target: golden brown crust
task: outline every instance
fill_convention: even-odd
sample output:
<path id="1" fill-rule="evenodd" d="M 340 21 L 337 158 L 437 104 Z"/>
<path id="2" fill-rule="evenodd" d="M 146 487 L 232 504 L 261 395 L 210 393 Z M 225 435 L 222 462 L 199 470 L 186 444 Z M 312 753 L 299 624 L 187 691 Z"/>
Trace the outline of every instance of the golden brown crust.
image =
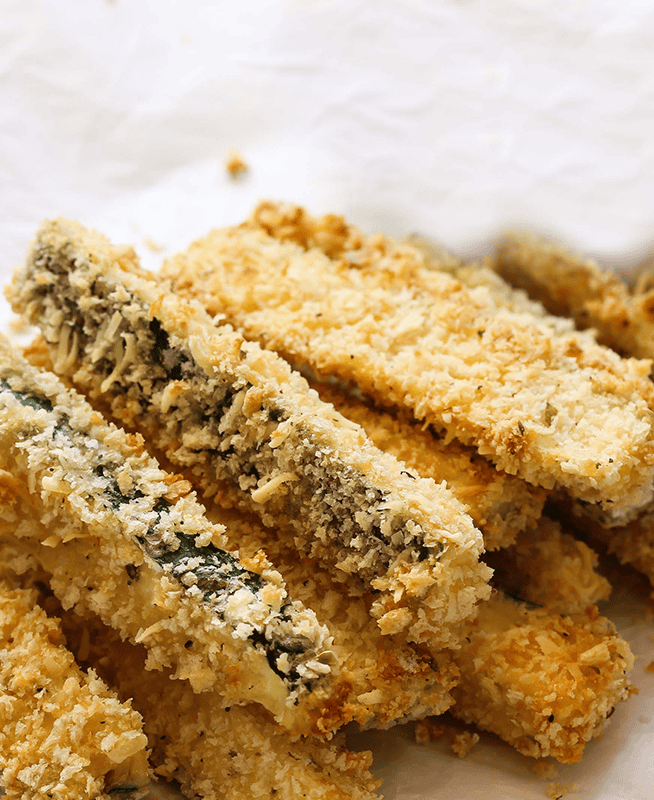
<path id="1" fill-rule="evenodd" d="M 515 543 L 508 548 L 486 556 L 486 561 L 494 570 L 494 584 L 511 595 L 562 614 L 581 612 L 589 606 L 609 598 L 611 587 L 609 581 L 596 571 L 598 556 L 588 545 L 562 530 L 559 523 L 543 516 L 536 525 L 519 534 Z"/>
<path id="2" fill-rule="evenodd" d="M 546 239 L 526 234 L 513 234 L 505 237 L 499 246 L 494 264 L 495 269 L 510 283 L 526 290 L 530 296 L 542 302 L 552 314 L 572 317 L 580 329 L 594 328 L 600 341 L 624 355 L 650 359 L 654 357 L 654 294 L 646 285 L 645 278 L 640 285 L 642 291 L 632 292 L 623 280 L 601 267 L 595 262 Z"/>
<path id="3" fill-rule="evenodd" d="M 311 737 L 292 737 L 277 726 L 260 706 L 251 705 L 224 707 L 223 699 L 213 692 L 196 695 L 186 681 L 172 681 L 168 672 L 144 672 L 145 654 L 144 649 L 121 642 L 112 630 L 106 628 L 96 619 L 85 620 L 67 613 L 63 619 L 65 632 L 77 657 L 98 669 L 122 696 L 133 697 L 134 705 L 143 713 L 144 725 L 152 749 L 151 758 L 157 775 L 167 780 L 178 780 L 185 796 L 216 800 L 295 800 L 300 797 L 309 800 L 375 800 L 378 785 L 369 772 L 371 753 L 348 751 L 338 736 L 329 742 Z"/>
<path id="4" fill-rule="evenodd" d="M 255 517 L 210 507 L 208 513 L 224 522 L 229 533 L 244 554 L 251 555 L 262 549 L 280 571 L 293 596 L 315 611 L 319 620 L 327 626 L 333 639 L 333 650 L 341 666 L 341 694 L 321 710 L 314 723 L 314 731 L 332 730 L 352 721 L 364 727 L 386 727 L 396 722 L 431 714 L 441 714 L 453 703 L 451 691 L 459 676 L 452 653 L 445 651 L 434 653 L 410 646 L 402 636 L 383 635 L 370 616 L 370 608 L 373 598 L 356 592 L 350 581 L 339 581 L 313 560 L 299 557 L 284 532 L 264 528 Z"/>
<path id="5" fill-rule="evenodd" d="M 454 691 L 456 702 L 451 713 L 465 721 L 496 733 L 525 755 L 542 758 L 550 756 L 563 763 L 579 762 L 588 741 L 600 734 L 615 706 L 628 698 L 633 691 L 626 676 L 635 661 L 628 644 L 617 633 L 612 624 L 592 607 L 582 613 L 565 616 L 555 615 L 497 596 L 483 606 L 478 619 L 471 627 L 466 643 L 456 658 L 463 678 Z"/>
<path id="6" fill-rule="evenodd" d="M 586 501 L 603 503 L 616 518 L 633 513 L 651 499 L 654 446 L 651 440 L 652 416 L 648 406 L 654 392 L 646 379 L 650 367 L 644 362 L 624 360 L 556 317 L 526 315 L 498 305 L 484 285 L 470 289 L 447 273 L 424 267 L 416 251 L 412 259 L 377 258 L 368 264 L 331 260 L 319 249 L 306 250 L 291 242 L 279 242 L 253 223 L 239 228 L 215 231 L 166 263 L 165 272 L 178 291 L 197 297 L 212 313 L 223 313 L 248 336 L 321 374 L 357 384 L 363 391 L 383 403 L 410 407 L 417 417 L 476 447 L 504 470 L 551 489 L 557 484 Z"/>
<path id="7" fill-rule="evenodd" d="M 2 724 L 0 728 L 0 765 L 3 771 L 1 781 L 7 800 L 53 797 L 57 800 L 80 800 L 110 797 L 107 793 L 112 788 L 128 793 L 146 785 L 150 778 L 142 719 L 129 703 L 120 703 L 116 696 L 93 671 L 83 674 L 66 647 L 59 624 L 48 617 L 36 604 L 36 592 L 14 587 L 13 579 L 0 579 L 0 701 Z"/>

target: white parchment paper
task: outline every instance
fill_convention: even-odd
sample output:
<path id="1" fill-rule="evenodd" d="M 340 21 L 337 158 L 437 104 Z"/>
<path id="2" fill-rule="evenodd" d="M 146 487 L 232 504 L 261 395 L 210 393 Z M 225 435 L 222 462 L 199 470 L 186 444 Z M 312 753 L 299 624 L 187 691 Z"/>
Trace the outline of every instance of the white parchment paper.
<path id="1" fill-rule="evenodd" d="M 117 242 L 133 244 L 149 268 L 213 227 L 240 221 L 262 197 L 298 201 L 317 213 L 339 211 L 370 231 L 382 230 L 399 236 L 418 231 L 472 257 L 487 251 L 500 230 L 519 223 L 552 234 L 615 268 L 631 271 L 653 255 L 654 7 L 643 2 L 486 0 L 255 0 L 241 3 L 158 0 L 1 0 L 0 5 L 0 276 L 5 284 L 43 217 L 68 216 L 101 230 Z M 451 753 L 445 740 L 421 747 L 413 743 L 409 727 L 354 736 L 353 745 L 372 748 L 387 800 L 534 800 L 550 793 L 590 800 L 652 800 L 654 793 L 654 678 L 645 668 L 654 658 L 654 629 L 647 615 L 647 583 L 621 569 L 615 596 L 606 609 L 639 656 L 633 678 L 641 693 L 616 711 L 602 740 L 591 744 L 581 765 L 560 768 L 558 779 L 542 781 L 529 768 L 529 763 L 493 737 L 485 736 L 463 762 Z M 239 181 L 229 178 L 224 165 L 232 148 L 237 148 L 251 168 Z M 2 300 L 1 325 L 7 330 L 10 314 Z"/>

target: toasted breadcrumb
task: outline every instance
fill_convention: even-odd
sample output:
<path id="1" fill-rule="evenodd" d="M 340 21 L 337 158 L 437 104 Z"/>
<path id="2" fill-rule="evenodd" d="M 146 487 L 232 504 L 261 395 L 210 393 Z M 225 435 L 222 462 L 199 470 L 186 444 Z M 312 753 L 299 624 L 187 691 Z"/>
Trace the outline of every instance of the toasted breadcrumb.
<path id="1" fill-rule="evenodd" d="M 610 621 L 600 616 L 596 608 L 590 607 L 582 613 L 562 616 L 517 603 L 504 596 L 498 595 L 482 606 L 478 619 L 470 628 L 466 642 L 455 658 L 461 671 L 461 681 L 453 691 L 457 702 L 450 712 L 464 721 L 496 733 L 522 753 L 535 758 L 552 757 L 563 764 L 580 761 L 587 742 L 600 734 L 617 704 L 627 699 L 633 691 L 627 676 L 635 661 L 628 644 L 619 636 Z"/>
<path id="2" fill-rule="evenodd" d="M 478 743 L 480 737 L 478 733 L 462 732 L 455 736 L 450 746 L 453 752 L 461 759 L 465 758 L 473 747 Z"/>
<path id="3" fill-rule="evenodd" d="M 189 471 L 205 492 L 217 491 L 216 482 L 227 483 L 239 502 L 255 508 L 267 525 L 292 525 L 298 548 L 355 577 L 378 593 L 371 610 L 384 634 L 406 631 L 413 641 L 428 641 L 431 648 L 456 645 L 460 623 L 475 613 L 476 603 L 488 595 L 488 569 L 478 561 L 484 542 L 464 509 L 445 486 L 407 473 L 398 460 L 374 447 L 361 430 L 325 404 L 281 358 L 246 341 L 229 326 L 214 323 L 197 305 L 185 303 L 155 281 L 143 279 L 133 252 L 111 247 L 104 238 L 62 220 L 44 225 L 23 271 L 17 275 L 11 295 L 16 308 L 21 308 L 32 321 L 39 322 L 52 349 L 55 370 L 70 377 L 126 425 L 137 425 L 171 462 Z"/>
<path id="4" fill-rule="evenodd" d="M 233 180 L 239 178 L 249 170 L 249 166 L 238 151 L 233 150 L 228 157 L 225 167 L 228 173 Z"/>
<path id="5" fill-rule="evenodd" d="M 598 556 L 587 544 L 562 531 L 559 523 L 544 516 L 535 526 L 524 531 L 519 535 L 514 545 L 504 550 L 486 556 L 487 563 L 494 569 L 494 582 L 505 591 L 512 595 L 562 614 L 578 612 L 609 597 L 611 590 L 610 582 L 597 572 Z"/>
<path id="6" fill-rule="evenodd" d="M 151 238 L 147 236 L 144 240 L 145 245 L 151 252 L 155 253 L 160 253 L 164 251 L 165 247 Z"/>
<path id="7" fill-rule="evenodd" d="M 179 292 L 198 298 L 210 312 L 223 314 L 249 337 L 282 354 L 298 365 L 307 364 L 318 374 L 357 384 L 363 392 L 384 403 L 410 407 L 416 417 L 479 449 L 500 468 L 546 488 L 560 486 L 586 502 L 601 503 L 609 515 L 619 519 L 633 514 L 652 499 L 654 464 L 651 402 L 654 390 L 647 381 L 648 363 L 622 359 L 558 317 L 526 315 L 498 305 L 484 285 L 470 289 L 447 273 L 425 267 L 418 252 L 401 259 L 395 246 L 387 254 L 383 247 L 371 261 L 332 260 L 317 248 L 306 250 L 292 242 L 278 241 L 263 230 L 255 214 L 248 224 L 237 228 L 214 231 L 183 254 L 167 261 L 163 270 Z"/>
<path id="8" fill-rule="evenodd" d="M 530 763 L 530 770 L 542 780 L 553 780 L 559 777 L 559 768 L 553 763 L 545 759 L 539 759 Z"/>
<path id="9" fill-rule="evenodd" d="M 424 744 L 441 739 L 447 734 L 450 738 L 450 749 L 460 758 L 465 758 L 470 751 L 478 742 L 480 738 L 479 734 L 469 731 L 463 731 L 454 727 L 453 725 L 442 722 L 436 718 L 428 718 L 417 721 L 414 733 L 416 742 L 420 744 Z"/>
<path id="10" fill-rule="evenodd" d="M 551 800 L 560 800 L 570 793 L 574 793 L 578 791 L 578 784 L 571 782 L 556 782 L 558 783 L 553 783 L 548 787 L 547 796 Z"/>
<path id="11" fill-rule="evenodd" d="M 430 742 L 439 740 L 450 732 L 450 727 L 439 718 L 429 717 L 420 720 L 415 724 L 414 733 L 415 741 L 419 744 L 426 744 Z"/>
<path id="12" fill-rule="evenodd" d="M 421 476 L 446 482 L 455 495 L 467 508 L 475 524 L 483 532 L 485 549 L 489 551 L 508 547 L 522 530 L 538 522 L 547 494 L 544 490 L 527 484 L 514 476 L 499 472 L 473 448 L 451 441 L 424 427 L 408 416 L 380 409 L 358 398 L 333 384 L 315 385 L 321 397 L 349 419 L 361 425 L 373 443 L 382 450 L 389 452 Z"/>
<path id="13" fill-rule="evenodd" d="M 66 648 L 60 626 L 36 605 L 36 592 L 14 587 L 6 578 L 0 581 L 0 702 L 2 721 L 0 728 L 0 780 L 6 800 L 21 800 L 50 797 L 56 800 L 80 800 L 110 797 L 106 792 L 121 792 L 133 797 L 142 796 L 137 790 L 150 782 L 146 750 L 147 742 L 141 718 L 128 702 L 122 704 L 92 670 L 86 674 L 81 671 Z"/>
<path id="14" fill-rule="evenodd" d="M 632 292 L 624 281 L 595 262 L 546 239 L 526 234 L 512 234 L 505 237 L 498 247 L 494 267 L 510 283 L 526 290 L 530 296 L 542 302 L 551 313 L 573 318 L 580 329 L 592 328 L 596 330 L 600 341 L 625 355 L 643 358 L 654 358 L 654 293 L 644 280 L 640 282 L 640 291 Z"/>
<path id="15" fill-rule="evenodd" d="M 116 687 L 122 696 L 133 697 L 134 706 L 141 711 L 152 752 L 151 757 L 157 775 L 167 780 L 178 780 L 185 795 L 210 800 L 298 800 L 375 800 L 378 785 L 369 772 L 371 753 L 348 751 L 339 737 L 329 742 L 314 738 L 292 737 L 277 726 L 261 706 L 251 705 L 224 707 L 223 699 L 213 692 L 196 695 L 186 681 L 172 680 L 169 672 L 144 672 L 145 650 L 120 641 L 113 631 L 104 628 L 98 620 L 84 620 L 66 613 L 63 623 L 72 648 Z"/>
<path id="16" fill-rule="evenodd" d="M 329 681 L 333 660 L 328 633 L 317 621 L 314 613 L 288 598 L 281 576 L 263 558 L 239 559 L 238 553 L 225 550 L 224 529 L 209 522 L 186 481 L 162 471 L 144 449 L 142 439 L 110 426 L 78 394 L 66 389 L 54 375 L 36 370 L 0 340 L 0 526 L 17 534 L 44 568 L 54 574 L 52 588 L 65 606 L 76 605 L 96 612 L 128 638 L 147 643 L 151 656 L 150 667 L 176 666 L 178 676 L 190 678 L 198 692 L 218 684 L 232 701 L 258 700 L 290 725 L 300 725 L 313 686 Z"/>

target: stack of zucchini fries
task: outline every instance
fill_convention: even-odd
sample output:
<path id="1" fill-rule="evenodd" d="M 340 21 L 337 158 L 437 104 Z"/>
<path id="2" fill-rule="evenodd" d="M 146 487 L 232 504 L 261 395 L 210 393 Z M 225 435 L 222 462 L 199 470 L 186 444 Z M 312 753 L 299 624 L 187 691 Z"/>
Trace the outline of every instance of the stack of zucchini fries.
<path id="1" fill-rule="evenodd" d="M 41 331 L 24 353 L 0 341 L 0 700 L 9 721 L 0 732 L 0 765 L 6 798 L 143 796 L 153 776 L 177 781 L 189 798 L 374 798 L 379 787 L 370 772 L 370 755 L 347 750 L 343 726 L 381 727 L 448 713 L 498 735 L 528 757 L 574 763 L 630 693 L 631 648 L 596 607 L 612 590 L 589 543 L 599 541 L 654 579 L 654 399 L 647 353 L 628 351 L 629 339 L 599 341 L 594 330 L 612 285 L 595 266 L 538 240 L 508 239 L 487 264 L 470 266 L 427 247 L 364 234 L 339 216 L 315 217 L 295 206 L 264 201 L 242 225 L 214 231 L 149 275 L 132 251 L 65 219 L 45 222 L 7 292 L 14 310 Z M 548 275 L 573 264 L 590 274 L 586 293 L 564 293 L 575 308 L 548 303 Z M 624 295 L 625 315 L 633 322 L 645 301 Z M 518 275 L 537 299 L 510 285 Z"/>

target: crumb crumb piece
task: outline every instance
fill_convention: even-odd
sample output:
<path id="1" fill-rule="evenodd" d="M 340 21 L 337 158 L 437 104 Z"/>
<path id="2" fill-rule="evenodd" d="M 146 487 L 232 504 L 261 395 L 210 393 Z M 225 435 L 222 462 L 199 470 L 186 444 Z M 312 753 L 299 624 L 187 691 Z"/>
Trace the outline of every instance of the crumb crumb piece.
<path id="1" fill-rule="evenodd" d="M 569 793 L 577 792 L 578 788 L 578 784 L 569 782 L 559 782 L 557 783 L 551 783 L 547 791 L 547 797 L 551 800 L 559 800 Z"/>
<path id="2" fill-rule="evenodd" d="M 453 752 L 461 759 L 465 758 L 472 748 L 476 745 L 479 740 L 479 733 L 463 732 L 454 736 L 450 746 Z"/>
<path id="3" fill-rule="evenodd" d="M 164 246 L 160 244 L 151 238 L 149 237 L 145 237 L 144 242 L 145 246 L 153 253 L 159 253 L 165 250 Z"/>
<path id="4" fill-rule="evenodd" d="M 649 723 L 651 722 L 651 718 L 643 715 L 638 718 L 640 723 Z"/>
<path id="5" fill-rule="evenodd" d="M 426 718 L 417 722 L 415 728 L 415 741 L 419 744 L 426 744 L 432 741 L 435 741 L 443 737 L 449 730 L 445 724 L 436 721 L 432 718 Z"/>
<path id="6" fill-rule="evenodd" d="M 249 167 L 247 163 L 238 152 L 234 150 L 230 154 L 226 163 L 226 169 L 230 176 L 235 179 L 240 177 L 248 171 Z"/>
<path id="7" fill-rule="evenodd" d="M 415 741 L 419 744 L 425 744 L 442 738 L 447 735 L 450 739 L 450 748 L 460 759 L 464 758 L 477 743 L 480 739 L 479 734 L 469 731 L 462 731 L 458 728 L 436 720 L 435 718 L 426 718 L 417 722 L 415 728 Z"/>
<path id="8" fill-rule="evenodd" d="M 556 765 L 548 760 L 544 759 L 539 759 L 530 764 L 530 769 L 542 780 L 553 780 L 559 777 L 559 771 Z"/>

